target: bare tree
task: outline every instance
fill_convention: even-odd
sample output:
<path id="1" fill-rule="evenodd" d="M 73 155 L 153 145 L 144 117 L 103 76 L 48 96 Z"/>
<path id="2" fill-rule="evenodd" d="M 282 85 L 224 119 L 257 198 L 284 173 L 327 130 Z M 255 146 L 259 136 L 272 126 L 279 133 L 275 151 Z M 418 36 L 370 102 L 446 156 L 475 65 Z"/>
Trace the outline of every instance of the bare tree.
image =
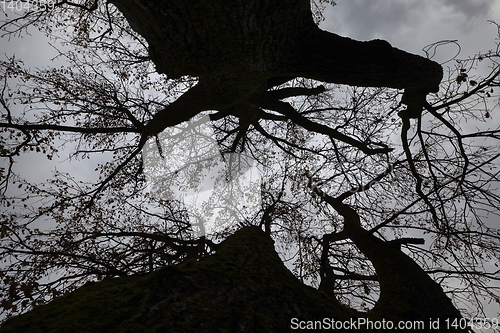
<path id="1" fill-rule="evenodd" d="M 320 30 L 315 24 L 308 0 L 278 1 L 152 1 L 139 2 L 126 0 L 111 3 L 58 1 L 50 11 L 30 11 L 1 25 L 5 33 L 20 34 L 33 25 L 51 34 L 53 27 L 72 27 L 58 41 L 72 48 L 58 54 L 70 65 L 29 71 L 14 57 L 1 61 L 1 154 L 6 164 L 1 170 L 2 201 L 1 252 L 4 262 L 1 306 L 10 314 L 18 314 L 97 279 L 148 272 L 192 258 L 210 254 L 234 229 L 225 230 L 211 238 L 194 238 L 182 203 L 148 194 L 141 153 L 148 140 L 154 140 L 165 130 L 201 114 L 209 114 L 221 152 L 244 152 L 255 159 L 264 173 L 262 211 L 244 224 L 258 225 L 276 240 L 280 253 L 293 255 L 294 275 L 354 308 L 406 318 L 458 318 L 462 315 L 478 316 L 482 312 L 480 298 L 499 302 L 499 290 L 490 284 L 498 279 L 499 231 L 491 220 L 498 216 L 498 142 L 500 129 L 485 126 L 497 105 L 499 80 L 499 49 L 456 62 L 445 71 L 434 61 L 399 50 L 382 40 L 360 42 Z M 110 158 L 96 168 L 100 178 L 93 182 L 76 179 L 70 174 L 56 172 L 47 182 L 31 183 L 16 171 L 15 161 L 21 154 L 42 153 L 50 159 L 64 155 L 83 160 L 101 154 Z M 489 74 L 483 78 L 474 74 L 479 62 L 492 65 Z M 55 224 L 50 230 L 38 227 L 43 220 Z M 464 122 L 480 124 L 470 132 Z M 395 310 L 393 303 L 406 305 Z"/>

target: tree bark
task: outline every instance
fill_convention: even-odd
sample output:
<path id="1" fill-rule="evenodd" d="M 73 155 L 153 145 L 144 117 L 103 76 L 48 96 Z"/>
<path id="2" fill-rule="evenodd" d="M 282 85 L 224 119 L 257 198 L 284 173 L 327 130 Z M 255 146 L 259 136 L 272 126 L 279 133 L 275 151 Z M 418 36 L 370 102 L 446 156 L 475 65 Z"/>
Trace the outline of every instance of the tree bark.
<path id="1" fill-rule="evenodd" d="M 289 0 L 285 1 L 269 0 L 210 0 L 173 0 L 169 1 L 151 0 L 142 1 L 134 0 L 114 0 L 112 1 L 125 16 L 131 24 L 149 43 L 150 55 L 157 67 L 158 72 L 164 73 L 173 78 L 188 75 L 200 77 L 227 77 L 243 79 L 265 79 L 279 75 L 295 55 L 290 53 L 304 30 L 314 27 L 308 0 Z"/>
<path id="2" fill-rule="evenodd" d="M 439 84 L 442 78 L 442 67 L 437 63 L 417 55 L 414 55 L 393 47 L 388 42 L 381 40 L 375 40 L 364 42 L 344 37 L 318 29 L 312 29 L 301 46 L 304 51 L 298 61 L 294 66 L 294 75 L 311 78 L 321 81 L 355 86 L 384 87 L 403 89 L 413 88 L 427 92 L 437 92 Z"/>
<path id="3" fill-rule="evenodd" d="M 189 260 L 180 265 L 167 267 L 143 276 L 138 275 L 106 280 L 86 286 L 23 315 L 13 318 L 0 327 L 0 333 L 28 332 L 33 333 L 58 332 L 91 332 L 95 333 L 122 332 L 263 332 L 292 332 L 292 318 L 307 321 L 321 321 L 325 318 L 334 318 L 339 321 L 350 321 L 366 315 L 343 306 L 327 295 L 301 283 L 285 267 L 275 251 L 272 239 L 256 227 L 247 227 L 237 232 L 224 241 L 215 254 L 199 260 Z M 341 328 L 340 332 L 351 332 Z M 365 332 L 370 330 L 360 329 Z"/>
<path id="4" fill-rule="evenodd" d="M 440 65 L 430 60 L 392 47 L 389 43 L 380 40 L 360 42 L 321 30 L 314 24 L 308 0 L 210 0 L 172 0 L 168 1 L 150 0 L 114 0 L 112 1 L 141 35 L 148 41 L 151 60 L 156 64 L 157 71 L 173 78 L 188 75 L 204 78 L 210 78 L 217 91 L 227 91 L 224 97 L 236 102 L 260 94 L 267 86 L 267 80 L 281 76 L 311 78 L 327 82 L 363 86 L 401 88 L 415 88 L 427 92 L 436 91 L 442 76 L 442 69 Z"/>
<path id="5" fill-rule="evenodd" d="M 370 233 L 362 227 L 360 217 L 355 210 L 337 198 L 331 197 L 317 188 L 312 189 L 318 194 L 343 217 L 344 221 L 343 237 L 351 239 L 356 246 L 370 261 L 375 269 L 380 287 L 380 296 L 375 307 L 368 313 L 395 321 L 421 321 L 426 325 L 426 329 L 431 330 L 430 323 L 437 320 L 441 323 L 440 327 L 445 331 L 445 320 L 461 319 L 461 314 L 454 306 L 441 287 L 416 263 L 399 249 L 389 242 L 382 241 Z"/>
<path id="6" fill-rule="evenodd" d="M 438 284 L 430 278 L 426 272 L 415 262 L 400 250 L 377 238 L 361 227 L 355 226 L 346 226 L 347 233 L 359 249 L 372 263 L 377 273 L 378 281 L 380 285 L 380 297 L 375 306 L 369 313 L 379 315 L 391 320 L 423 320 L 428 326 L 431 319 L 440 321 L 442 328 L 445 324 L 445 320 L 461 319 L 460 313 L 454 306 Z"/>
<path id="7" fill-rule="evenodd" d="M 373 260 L 378 272 L 383 269 L 387 274 L 380 272 L 379 278 L 382 289 L 381 299 L 373 311 L 363 313 L 347 308 L 325 293 L 306 286 L 296 279 L 285 267 L 275 251 L 272 239 L 257 227 L 244 227 L 222 243 L 215 254 L 197 261 L 192 259 L 178 266 L 169 266 L 149 274 L 109 279 L 83 287 L 21 316 L 12 318 L 0 327 L 0 333 L 21 332 L 39 333 L 46 332 L 201 332 L 283 332 L 306 331 L 293 329 L 292 317 L 298 320 L 311 323 L 332 319 L 342 323 L 358 323 L 358 318 L 365 318 L 373 323 L 384 319 L 393 321 L 394 325 L 403 320 L 417 320 L 429 323 L 428 319 L 457 314 L 449 311 L 448 303 L 443 303 L 443 296 L 437 285 L 429 287 L 430 282 L 424 282 L 413 285 L 407 283 L 423 278 L 420 268 L 407 257 L 396 252 L 386 252 L 386 246 L 365 233 L 356 231 L 359 237 L 356 241 Z M 335 330 L 341 332 L 374 332 L 367 325 L 352 327 L 348 326 Z M 393 284 L 402 295 L 393 294 L 388 284 Z M 436 329 L 431 332 L 448 332 L 441 320 L 441 329 Z M 377 332 L 392 332 L 396 330 L 382 330 Z M 386 300 L 385 295 L 395 298 Z M 427 297 L 428 302 L 420 302 Z"/>

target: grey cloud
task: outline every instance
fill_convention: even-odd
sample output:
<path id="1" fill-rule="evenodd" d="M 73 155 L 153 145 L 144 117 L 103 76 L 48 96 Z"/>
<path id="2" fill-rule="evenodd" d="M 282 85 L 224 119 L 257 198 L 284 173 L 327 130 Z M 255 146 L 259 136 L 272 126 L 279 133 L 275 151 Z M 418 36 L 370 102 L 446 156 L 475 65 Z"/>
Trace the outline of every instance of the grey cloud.
<path id="1" fill-rule="evenodd" d="M 442 40 L 456 39 L 463 46 L 462 51 L 468 54 L 473 54 L 479 51 L 485 51 L 484 44 L 493 45 L 495 29 L 490 28 L 486 20 L 495 18 L 495 10 L 499 11 L 500 3 L 496 0 L 445 0 L 441 1 L 427 0 L 337 0 L 338 5 L 328 10 L 327 19 L 321 28 L 359 40 L 368 40 L 378 38 L 387 40 L 396 47 L 419 54 L 423 54 L 421 50 L 424 46 Z M 440 49 L 442 59 L 437 61 L 445 61 L 457 53 L 455 48 L 449 47 Z"/>
<path id="2" fill-rule="evenodd" d="M 397 29 L 409 25 L 415 18 L 414 13 L 420 11 L 424 6 L 422 1 L 411 1 L 363 0 L 340 0 L 335 8 L 330 11 L 331 16 L 331 20 L 325 24 L 327 29 L 361 40 L 368 40 L 376 38 L 381 38 L 388 39 L 387 36 L 395 33 Z"/>
<path id="3" fill-rule="evenodd" d="M 481 18 L 486 17 L 492 14 L 492 9 L 494 4 L 496 0 L 445 0 L 444 4 L 452 9 L 452 12 L 459 13 L 468 19 Z M 493 17 L 490 18 L 493 19 Z"/>

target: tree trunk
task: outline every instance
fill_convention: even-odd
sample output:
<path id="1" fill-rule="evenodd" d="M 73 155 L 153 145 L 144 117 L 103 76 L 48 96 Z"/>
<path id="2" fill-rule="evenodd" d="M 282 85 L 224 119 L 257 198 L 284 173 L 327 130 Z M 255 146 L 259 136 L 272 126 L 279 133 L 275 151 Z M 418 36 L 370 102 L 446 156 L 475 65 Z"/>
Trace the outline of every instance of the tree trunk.
<path id="1" fill-rule="evenodd" d="M 270 83 L 278 77 L 305 77 L 327 82 L 360 86 L 388 87 L 411 90 L 420 96 L 437 90 L 443 74 L 441 66 L 433 61 L 394 48 L 385 41 L 360 42 L 320 30 L 313 22 L 308 0 L 189 0 L 112 0 L 128 20 L 131 26 L 147 40 L 151 58 L 159 72 L 175 78 L 185 75 L 197 76 L 201 79 L 198 85 L 164 110 L 159 112 L 147 127 L 149 134 L 156 134 L 164 128 L 188 119 L 202 110 L 215 109 L 225 109 L 246 103 L 259 103 Z M 397 319 L 419 319 L 427 322 L 431 318 L 459 318 L 460 315 L 438 285 L 414 262 L 400 251 L 377 239 L 359 226 L 350 226 L 346 219 L 346 230 L 359 248 L 372 261 L 377 273 L 381 289 L 380 300 L 372 311 L 373 315 Z"/>
<path id="2" fill-rule="evenodd" d="M 366 314 L 355 311 L 339 304 L 335 299 L 300 282 L 287 270 L 275 251 L 271 238 L 257 227 L 246 227 L 237 232 L 222 243 L 216 254 L 200 260 L 190 260 L 178 266 L 169 266 L 149 274 L 111 279 L 86 286 L 23 315 L 13 318 L 0 327 L 0 333 L 21 332 L 39 333 L 46 332 L 91 332 L 95 333 L 116 332 L 267 332 L 271 333 L 301 331 L 305 330 L 292 330 L 295 326 L 293 318 L 303 321 L 303 326 L 318 321 L 331 323 L 331 319 L 348 324 L 371 321 L 380 323 L 382 319 L 391 320 L 396 326 L 398 321 L 409 320 L 419 320 L 428 323 L 430 318 L 454 318 L 456 312 L 448 312 L 450 303 L 437 285 L 433 285 L 417 265 L 402 254 L 387 249 L 385 245 L 360 231 L 358 241 L 376 266 L 382 288 L 382 296 L 375 309 Z M 338 332 L 374 332 L 366 325 L 344 326 Z M 447 332 L 441 320 L 441 328 L 431 332 Z"/>
<path id="3" fill-rule="evenodd" d="M 446 320 L 451 323 L 455 319 L 459 320 L 461 315 L 437 283 L 431 279 L 427 273 L 416 263 L 401 251 L 399 247 L 377 238 L 362 227 L 359 214 L 347 204 L 343 203 L 342 199 L 329 196 L 316 187 L 312 187 L 313 191 L 320 195 L 322 199 L 338 212 L 344 218 L 344 228 L 340 233 L 325 235 L 324 240 L 329 243 L 323 245 L 328 249 L 335 236 L 339 239 L 351 239 L 358 249 L 370 260 L 376 271 L 380 289 L 380 296 L 375 306 L 369 313 L 378 316 L 394 321 L 421 321 L 426 325 L 426 329 L 430 331 L 437 327 L 431 327 L 431 322 L 439 321 L 442 332 L 446 330 Z M 325 261 L 321 264 L 325 267 Z"/>
<path id="4" fill-rule="evenodd" d="M 247 227 L 237 232 L 222 243 L 216 254 L 199 260 L 190 260 L 178 266 L 169 266 L 144 276 L 133 276 L 107 280 L 81 288 L 50 303 L 18 317 L 13 318 L 0 327 L 0 333 L 21 332 L 39 333 L 50 332 L 91 332 L 96 333 L 135 332 L 207 332 L 257 332 L 261 333 L 292 332 L 292 318 L 309 321 L 333 318 L 344 321 L 366 316 L 344 306 L 325 294 L 303 284 L 294 277 L 285 267 L 275 251 L 271 238 L 256 227 Z M 350 330 L 338 330 L 345 333 Z"/>
<path id="5" fill-rule="evenodd" d="M 267 89 L 267 81 L 278 76 L 305 77 L 328 82 L 361 86 L 404 88 L 416 88 L 425 92 L 436 91 L 442 76 L 442 66 L 432 61 L 394 48 L 384 41 L 360 42 L 321 30 L 313 23 L 309 0 L 189 0 L 171 0 L 167 1 L 153 0 L 114 0 L 112 1 L 125 16 L 133 28 L 147 40 L 151 58 L 156 65 L 157 71 L 173 78 L 188 75 L 199 77 L 201 82 L 209 78 L 209 84 L 205 84 L 207 95 L 217 96 L 225 100 L 224 106 L 238 104 L 247 99 L 253 99 Z M 207 100 L 207 109 L 211 103 Z"/>
<path id="6" fill-rule="evenodd" d="M 349 237 L 366 257 L 371 261 L 376 271 L 380 289 L 380 297 L 375 306 L 369 313 L 379 315 L 391 320 L 423 320 L 426 325 L 430 325 L 430 320 L 439 320 L 441 328 L 445 327 L 447 318 L 450 321 L 461 318 L 460 312 L 454 306 L 438 284 L 430 278 L 428 274 L 416 263 L 399 249 L 377 238 L 359 226 L 350 226 L 346 229 Z M 430 326 L 426 326 L 430 330 Z"/>

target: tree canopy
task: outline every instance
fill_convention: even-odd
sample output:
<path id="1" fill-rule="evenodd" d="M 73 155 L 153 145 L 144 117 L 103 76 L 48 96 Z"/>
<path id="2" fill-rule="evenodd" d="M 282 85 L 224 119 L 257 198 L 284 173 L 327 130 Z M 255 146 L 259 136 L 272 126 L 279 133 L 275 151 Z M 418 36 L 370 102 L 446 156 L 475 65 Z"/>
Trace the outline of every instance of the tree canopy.
<path id="1" fill-rule="evenodd" d="M 210 255 L 224 239 L 243 226 L 258 226 L 275 241 L 276 248 L 298 279 L 317 288 L 350 308 L 412 319 L 418 307 L 418 319 L 433 314 L 442 317 L 479 316 L 482 312 L 482 299 L 499 303 L 499 290 L 493 283 L 499 281 L 500 234 L 496 220 L 499 214 L 498 169 L 500 129 L 487 127 L 498 100 L 500 48 L 464 59 L 456 59 L 446 69 L 430 59 L 400 50 L 381 40 L 361 42 L 321 30 L 316 24 L 323 1 L 295 0 L 131 1 L 81 1 L 57 1 L 49 8 L 30 8 L 0 25 L 4 34 L 21 35 L 34 26 L 56 39 L 62 65 L 40 69 L 28 69 L 13 55 L 0 62 L 1 94 L 0 153 L 5 163 L 1 170 L 1 205 L 2 309 L 9 314 L 19 314 L 93 281 L 154 271 L 159 268 Z M 163 132 L 203 116 L 210 116 L 214 139 L 222 156 L 236 152 L 252 157 L 261 173 L 261 208 L 243 221 L 203 238 L 196 237 L 184 202 L 149 192 L 143 148 L 158 145 Z M 79 173 L 55 171 L 49 180 L 30 181 L 16 170 L 16 159 L 41 153 L 51 160 L 67 160 L 86 169 L 94 159 L 98 176 L 78 179 Z M 491 67 L 485 76 L 476 72 L 477 65 L 487 63 Z"/>

